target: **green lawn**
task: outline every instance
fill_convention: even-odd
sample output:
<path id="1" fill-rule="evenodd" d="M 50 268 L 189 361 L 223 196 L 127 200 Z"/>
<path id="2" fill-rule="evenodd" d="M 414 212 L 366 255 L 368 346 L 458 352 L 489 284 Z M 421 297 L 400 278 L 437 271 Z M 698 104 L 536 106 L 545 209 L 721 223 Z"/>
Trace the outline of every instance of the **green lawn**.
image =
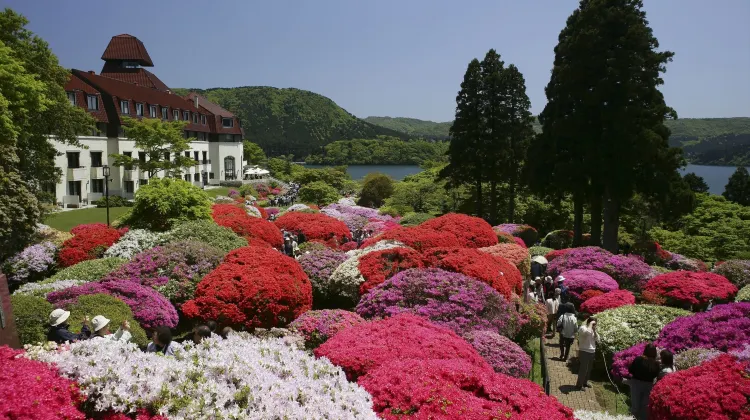
<path id="1" fill-rule="evenodd" d="M 543 382 L 541 364 L 540 339 L 536 338 L 527 342 L 523 349 L 532 357 L 532 370 L 530 373 L 529 379 L 543 387 Z"/>
<path id="2" fill-rule="evenodd" d="M 43 223 L 61 231 L 68 231 L 79 224 L 98 223 L 106 223 L 106 208 L 86 208 L 88 209 L 73 210 L 51 214 L 45 218 Z M 110 222 L 113 222 L 124 214 L 130 208 L 126 207 L 115 207 L 110 209 Z"/>
<path id="3" fill-rule="evenodd" d="M 213 198 L 221 195 L 222 196 L 228 196 L 229 190 L 232 188 L 226 187 L 218 187 L 216 188 L 204 190 L 209 196 Z M 238 187 L 233 189 L 238 190 Z"/>

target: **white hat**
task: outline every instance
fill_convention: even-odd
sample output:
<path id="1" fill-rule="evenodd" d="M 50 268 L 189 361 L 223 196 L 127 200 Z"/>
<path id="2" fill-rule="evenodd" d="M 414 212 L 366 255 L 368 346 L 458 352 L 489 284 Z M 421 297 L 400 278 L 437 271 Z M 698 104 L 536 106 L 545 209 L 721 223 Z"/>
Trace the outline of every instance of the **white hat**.
<path id="1" fill-rule="evenodd" d="M 566 280 L 565 277 L 561 276 L 560 275 L 557 279 L 558 282 L 564 282 Z"/>
<path id="2" fill-rule="evenodd" d="M 49 318 L 49 322 L 51 326 L 57 326 L 65 322 L 70 316 L 70 312 L 62 309 L 56 309 L 51 312 Z"/>
<path id="3" fill-rule="evenodd" d="M 96 332 L 107 326 L 111 320 L 101 315 L 96 315 L 92 320 L 92 324 L 94 332 Z"/>

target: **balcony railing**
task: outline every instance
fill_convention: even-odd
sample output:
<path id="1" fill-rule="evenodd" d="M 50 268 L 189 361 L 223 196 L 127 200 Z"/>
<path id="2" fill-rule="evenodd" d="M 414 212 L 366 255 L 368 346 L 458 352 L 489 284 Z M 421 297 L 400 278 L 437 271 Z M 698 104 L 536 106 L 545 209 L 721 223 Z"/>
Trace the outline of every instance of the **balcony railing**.
<path id="1" fill-rule="evenodd" d="M 88 179 L 90 175 L 88 168 L 82 167 L 76 168 L 67 168 L 67 181 L 80 181 Z"/>
<path id="2" fill-rule="evenodd" d="M 90 175 L 92 179 L 100 179 L 104 178 L 103 172 L 103 168 L 101 167 L 91 167 L 90 170 Z"/>
<path id="3" fill-rule="evenodd" d="M 209 159 L 205 159 L 201 160 L 195 160 L 194 166 L 198 166 L 202 164 L 202 165 L 206 165 L 211 163 L 211 160 Z"/>

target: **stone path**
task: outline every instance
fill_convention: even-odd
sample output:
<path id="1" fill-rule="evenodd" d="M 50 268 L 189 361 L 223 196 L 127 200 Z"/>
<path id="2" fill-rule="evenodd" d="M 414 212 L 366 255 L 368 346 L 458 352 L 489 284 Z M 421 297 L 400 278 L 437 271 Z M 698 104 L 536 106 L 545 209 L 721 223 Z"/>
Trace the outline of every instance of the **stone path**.
<path id="1" fill-rule="evenodd" d="M 577 379 L 577 363 L 578 345 L 576 340 L 570 350 L 570 356 L 568 359 L 567 364 L 557 359 L 560 354 L 559 349 L 559 333 L 553 339 L 547 338 L 545 345 L 545 353 L 547 360 L 548 372 L 550 379 L 550 395 L 554 396 L 564 405 L 575 410 L 580 409 L 595 411 L 604 411 L 598 402 L 597 402 L 593 388 L 584 388 L 580 391 L 575 390 L 575 386 Z M 569 366 L 573 366 L 572 370 Z"/>

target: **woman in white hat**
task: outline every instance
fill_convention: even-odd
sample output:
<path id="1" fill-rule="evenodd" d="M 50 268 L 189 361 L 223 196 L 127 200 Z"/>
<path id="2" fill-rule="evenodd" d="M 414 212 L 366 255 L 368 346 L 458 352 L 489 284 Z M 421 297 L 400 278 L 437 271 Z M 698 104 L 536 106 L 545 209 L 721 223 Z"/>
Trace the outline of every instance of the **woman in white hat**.
<path id="1" fill-rule="evenodd" d="M 132 336 L 129 330 L 130 326 L 127 320 L 123 320 L 120 326 L 114 334 L 111 332 L 108 326 L 111 320 L 101 315 L 97 315 L 92 320 L 92 325 L 94 332 L 94 337 L 98 337 L 110 339 L 116 341 L 123 341 L 127 342 L 131 340 Z"/>
<path id="2" fill-rule="evenodd" d="M 91 332 L 88 327 L 88 319 L 86 316 L 82 323 L 81 333 L 77 334 L 70 332 L 67 321 L 70 315 L 70 312 L 62 309 L 54 309 L 49 316 L 49 321 L 50 327 L 47 336 L 47 340 L 62 344 L 66 342 L 73 342 L 87 339 L 91 336 Z"/>

